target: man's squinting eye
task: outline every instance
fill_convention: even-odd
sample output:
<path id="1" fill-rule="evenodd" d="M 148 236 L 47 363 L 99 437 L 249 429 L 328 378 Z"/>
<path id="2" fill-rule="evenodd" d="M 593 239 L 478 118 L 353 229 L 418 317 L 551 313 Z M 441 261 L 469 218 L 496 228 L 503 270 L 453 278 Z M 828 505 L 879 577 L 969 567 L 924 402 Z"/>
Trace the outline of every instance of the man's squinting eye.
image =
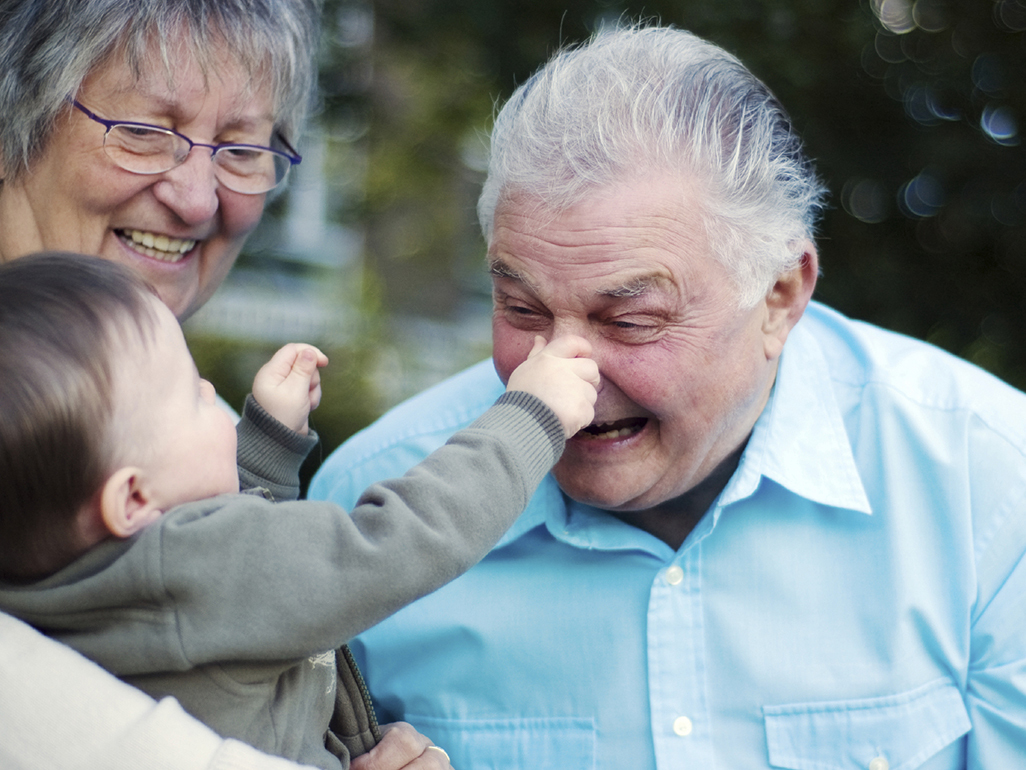
<path id="1" fill-rule="evenodd" d="M 514 328 L 529 331 L 539 331 L 549 323 L 549 317 L 544 313 L 530 306 L 516 302 L 506 302 L 499 304 L 499 310 L 507 323 Z"/>
<path id="2" fill-rule="evenodd" d="M 604 323 L 605 336 L 630 344 L 639 344 L 651 341 L 658 337 L 664 325 L 658 319 L 646 316 L 629 316 L 607 318 Z"/>
<path id="3" fill-rule="evenodd" d="M 537 315 L 540 312 L 529 303 L 501 292 L 494 291 L 494 303 L 496 308 L 512 315 L 529 316 Z"/>

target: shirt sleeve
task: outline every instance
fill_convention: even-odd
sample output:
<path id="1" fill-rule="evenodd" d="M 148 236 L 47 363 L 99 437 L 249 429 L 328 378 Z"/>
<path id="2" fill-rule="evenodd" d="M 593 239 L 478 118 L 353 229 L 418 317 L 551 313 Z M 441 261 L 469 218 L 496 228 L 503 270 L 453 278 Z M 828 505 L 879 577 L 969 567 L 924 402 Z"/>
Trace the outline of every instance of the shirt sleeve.
<path id="1" fill-rule="evenodd" d="M 300 765 L 261 753 L 239 741 L 225 740 L 183 711 L 175 699 L 167 698 L 157 702 L 119 680 L 65 646 L 51 640 L 11 617 L 0 613 L 0 766 L 22 770 L 299 770 Z"/>
<path id="2" fill-rule="evenodd" d="M 972 727 L 968 737 L 967 770 L 1020 766 L 1026 744 L 1026 556 L 1026 491 L 1021 486 L 1015 496 L 1006 502 L 982 549 L 977 570 L 977 605 L 971 628 L 971 658 L 969 662 L 966 701 Z"/>
<path id="3" fill-rule="evenodd" d="M 975 587 L 969 626 L 970 648 L 964 697 L 972 726 L 967 738 L 967 769 L 972 770 L 1022 766 L 1023 748 L 1026 744 L 1026 446 L 1026 429 L 1017 409 L 1007 408 L 1001 415 L 1006 421 L 995 428 L 994 421 L 975 420 L 967 437 L 973 526 L 971 534 L 975 568 L 971 586 Z"/>

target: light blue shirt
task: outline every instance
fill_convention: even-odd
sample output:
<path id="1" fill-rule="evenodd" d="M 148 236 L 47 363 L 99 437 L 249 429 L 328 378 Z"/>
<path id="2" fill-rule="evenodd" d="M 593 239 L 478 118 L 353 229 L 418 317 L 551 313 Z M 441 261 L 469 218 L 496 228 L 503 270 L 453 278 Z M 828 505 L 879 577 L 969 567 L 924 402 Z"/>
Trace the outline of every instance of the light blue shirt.
<path id="1" fill-rule="evenodd" d="M 858 323 L 814 303 L 788 339 L 773 392 L 731 481 L 679 550 L 601 511 L 566 500 L 550 475 L 504 540 L 473 570 L 367 632 L 353 644 L 384 721 L 407 720 L 448 752 L 456 769 L 649 770 L 788 768 L 799 770 L 1007 769 L 1026 767 L 1026 395 L 929 345 Z M 503 389 L 489 362 L 484 362 L 396 408 L 334 453 L 315 477 L 310 494 L 350 507 L 370 482 L 400 474 L 489 406 Z"/>

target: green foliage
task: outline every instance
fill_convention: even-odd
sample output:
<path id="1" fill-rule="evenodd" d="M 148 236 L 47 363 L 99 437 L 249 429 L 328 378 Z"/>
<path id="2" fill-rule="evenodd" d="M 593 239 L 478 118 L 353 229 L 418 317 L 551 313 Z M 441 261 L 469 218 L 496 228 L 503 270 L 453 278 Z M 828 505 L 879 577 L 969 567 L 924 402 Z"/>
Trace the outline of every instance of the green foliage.
<path id="1" fill-rule="evenodd" d="M 328 215 L 333 222 L 354 226 L 364 235 L 363 272 L 339 274 L 339 304 L 360 306 L 360 331 L 324 345 L 333 365 L 324 374 L 325 398 L 314 419 L 326 453 L 401 397 L 487 354 L 487 343 L 465 336 L 444 345 L 426 375 L 413 360 L 425 338 L 395 330 L 394 319 L 414 316 L 450 322 L 471 316 L 486 321 L 489 288 L 475 210 L 487 132 L 494 109 L 558 47 L 583 40 L 601 24 L 650 18 L 692 30 L 736 54 L 774 90 L 788 109 L 833 196 L 818 236 L 823 273 L 816 296 L 847 314 L 929 340 L 994 372 L 1019 387 L 1026 387 L 1026 159 L 1021 133 L 1026 124 L 1026 0 L 655 0 L 619 2 L 604 0 L 367 0 L 326 0 L 321 76 L 322 103 L 317 119 L 327 136 Z M 255 372 L 274 348 L 191 336 L 200 369 L 234 405 L 240 405 Z M 247 267 L 269 257 L 255 236 L 239 264 Z M 269 210 L 268 221 L 287 212 L 290 201 L 285 195 Z"/>
<path id="2" fill-rule="evenodd" d="M 771 86 L 789 110 L 833 195 L 818 239 L 824 273 L 816 296 L 848 314 L 930 340 L 985 367 L 1021 387 L 1026 386 L 1026 237 L 1026 158 L 1019 129 L 1026 126 L 1026 3 L 1022 0 L 766 0 L 660 0 L 642 3 L 593 0 L 380 0 L 376 3 L 375 78 L 367 97 L 371 119 L 367 210 L 369 262 L 382 277 L 385 304 L 443 316 L 468 293 L 486 291 L 480 267 L 483 248 L 472 215 L 480 171 L 466 164 L 468 138 L 486 131 L 494 100 L 501 101 L 559 46 L 582 40 L 600 24 L 622 19 L 653 18 L 691 30 L 732 50 Z"/>

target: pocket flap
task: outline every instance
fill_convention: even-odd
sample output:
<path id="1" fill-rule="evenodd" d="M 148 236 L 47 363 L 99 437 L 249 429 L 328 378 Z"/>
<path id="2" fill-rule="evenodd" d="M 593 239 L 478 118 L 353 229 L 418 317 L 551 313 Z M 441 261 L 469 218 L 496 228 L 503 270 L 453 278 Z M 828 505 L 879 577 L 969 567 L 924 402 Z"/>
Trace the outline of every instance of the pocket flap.
<path id="1" fill-rule="evenodd" d="M 907 692 L 889 696 L 854 700 L 765 706 L 763 710 L 770 763 L 773 767 L 799 770 L 912 770 L 972 728 L 960 691 L 950 680 L 942 679 Z"/>

